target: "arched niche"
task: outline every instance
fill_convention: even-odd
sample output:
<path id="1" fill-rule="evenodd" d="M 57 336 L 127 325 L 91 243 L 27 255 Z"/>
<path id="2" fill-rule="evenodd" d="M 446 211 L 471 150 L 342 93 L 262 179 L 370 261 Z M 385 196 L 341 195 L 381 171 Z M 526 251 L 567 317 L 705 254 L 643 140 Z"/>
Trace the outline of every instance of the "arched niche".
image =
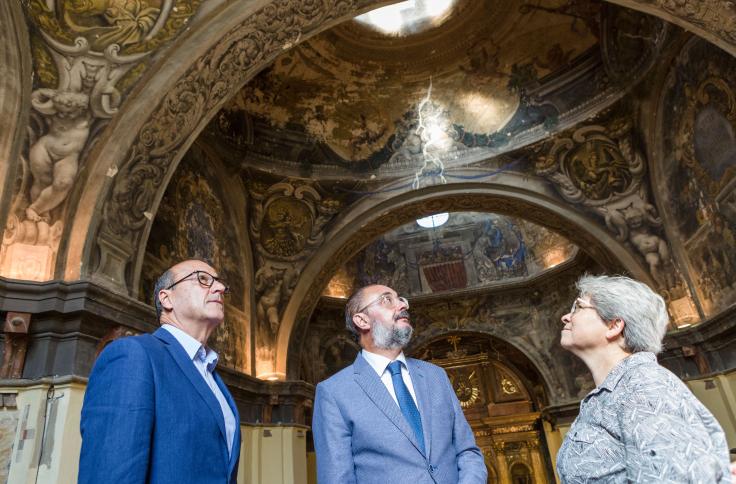
<path id="1" fill-rule="evenodd" d="M 508 340 L 480 333 L 464 332 L 449 332 L 426 343 L 409 352 L 445 369 L 465 415 L 476 436 L 476 443 L 493 464 L 499 482 L 542 482 L 552 477 L 547 475 L 547 467 L 543 462 L 548 454 L 544 440 L 540 417 L 540 409 L 547 404 L 546 392 L 540 367 L 524 352 Z"/>
<path id="2" fill-rule="evenodd" d="M 507 215 L 515 215 L 555 231 L 584 250 L 605 269 L 616 272 L 625 272 L 652 285 L 651 278 L 634 255 L 599 224 L 587 216 L 556 200 L 539 181 L 508 173 L 498 177 L 493 183 L 468 183 L 440 185 L 392 196 L 382 193 L 361 202 L 342 215 L 325 239 L 326 241 L 311 258 L 301 274 L 282 317 L 277 339 L 275 374 L 281 378 L 294 376 L 292 370 L 298 362 L 290 359 L 290 350 L 303 335 L 307 324 L 323 290 L 336 270 L 371 241 L 383 233 L 423 216 L 434 213 L 464 211 L 492 212 Z"/>
<path id="3" fill-rule="evenodd" d="M 137 283 L 137 299 L 153 305 L 153 289 L 157 278 L 177 262 L 190 258 L 203 259 L 218 271 L 218 275 L 228 284 L 231 293 L 225 298 L 226 316 L 224 323 L 215 330 L 210 338 L 210 343 L 220 356 L 220 364 L 247 374 L 252 373 L 252 342 L 251 327 L 254 319 L 252 302 L 254 289 L 252 285 L 253 259 L 248 233 L 244 224 L 246 204 L 243 187 L 239 178 L 231 176 L 222 160 L 200 143 L 196 143 L 186 154 L 167 188 L 146 246 L 145 263 Z"/>
<path id="4" fill-rule="evenodd" d="M 412 357 L 432 362 L 448 370 L 453 385 L 460 400 L 464 410 L 484 405 L 489 417 L 495 416 L 537 411 L 549 404 L 548 396 L 550 388 L 554 383 L 548 369 L 533 352 L 499 336 L 488 333 L 461 331 L 451 331 L 439 336 L 419 337 L 412 341 L 406 352 Z M 485 373 L 482 378 L 477 374 L 463 380 L 467 375 L 458 374 L 454 376 L 452 369 L 465 365 L 474 357 L 480 356 L 480 365 Z M 478 393 L 472 391 L 477 382 Z M 503 380 L 508 381 L 504 390 Z M 471 366 L 471 371 L 475 370 L 475 366 Z"/>

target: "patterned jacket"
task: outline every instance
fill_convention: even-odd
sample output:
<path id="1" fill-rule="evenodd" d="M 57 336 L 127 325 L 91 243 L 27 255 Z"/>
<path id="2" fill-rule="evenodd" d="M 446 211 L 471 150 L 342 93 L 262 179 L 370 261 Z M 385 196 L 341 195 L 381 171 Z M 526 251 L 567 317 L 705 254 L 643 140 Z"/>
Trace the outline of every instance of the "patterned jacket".
<path id="1" fill-rule="evenodd" d="M 579 414 L 566 436 L 557 458 L 557 469 L 563 483 L 603 482 L 612 483 L 628 482 L 647 483 L 653 482 L 730 483 L 729 453 L 724 432 L 713 416 L 676 375 L 658 364 L 654 353 L 640 352 L 627 357 L 612 370 L 601 385 L 589 393 L 581 402 Z"/>

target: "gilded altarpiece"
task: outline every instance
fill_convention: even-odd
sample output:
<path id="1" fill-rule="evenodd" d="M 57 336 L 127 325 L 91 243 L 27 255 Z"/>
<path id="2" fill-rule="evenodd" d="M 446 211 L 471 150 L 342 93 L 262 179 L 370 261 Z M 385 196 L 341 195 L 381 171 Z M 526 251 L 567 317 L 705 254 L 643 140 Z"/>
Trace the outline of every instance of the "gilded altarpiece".
<path id="1" fill-rule="evenodd" d="M 472 335 L 451 334 L 433 342 L 418 352 L 429 361 L 442 367 L 446 370 L 465 415 L 475 435 L 477 443 L 484 455 L 489 472 L 489 483 L 543 483 L 551 481 L 543 456 L 548 454 L 541 436 L 540 415 L 535 397 L 527 388 L 526 378 L 508 362 L 501 361 L 490 340 Z"/>

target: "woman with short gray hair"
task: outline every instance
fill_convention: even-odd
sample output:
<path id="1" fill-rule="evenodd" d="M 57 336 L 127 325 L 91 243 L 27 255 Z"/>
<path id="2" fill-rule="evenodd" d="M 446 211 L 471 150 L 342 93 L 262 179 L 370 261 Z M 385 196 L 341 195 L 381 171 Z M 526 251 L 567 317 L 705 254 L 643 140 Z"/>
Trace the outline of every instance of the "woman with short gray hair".
<path id="1" fill-rule="evenodd" d="M 596 386 L 581 402 L 579 414 L 566 436 L 557 458 L 557 470 L 563 483 L 593 482 L 709 482 L 730 483 L 729 453 L 724 432 L 711 413 L 697 400 L 684 383 L 668 370 L 658 364 L 655 356 L 661 349 L 668 322 L 666 305 L 662 297 L 653 292 L 647 285 L 626 277 L 594 276 L 585 275 L 577 281 L 578 296 L 573 303 L 570 312 L 562 316 L 561 346 L 581 358 L 591 372 Z"/>

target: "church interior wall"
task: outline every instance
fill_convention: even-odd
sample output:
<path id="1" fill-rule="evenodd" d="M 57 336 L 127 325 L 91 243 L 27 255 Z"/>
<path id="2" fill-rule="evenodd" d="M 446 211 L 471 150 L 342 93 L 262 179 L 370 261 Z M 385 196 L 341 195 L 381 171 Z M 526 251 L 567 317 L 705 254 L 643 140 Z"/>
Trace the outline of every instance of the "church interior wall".
<path id="1" fill-rule="evenodd" d="M 151 9 L 151 30 L 134 34 L 108 26 L 102 17 L 83 11 L 58 16 L 65 2 L 31 0 L 0 4 L 0 119 L 0 223 L 4 228 L 0 258 L 0 481 L 74 481 L 79 444 L 79 412 L 86 382 L 97 355 L 113 339 L 156 329 L 150 294 L 155 278 L 176 260 L 195 256 L 212 262 L 232 286 L 225 325 L 214 335 L 213 346 L 222 356 L 222 374 L 239 407 L 245 444 L 239 482 L 314 482 L 309 432 L 315 384 L 351 362 L 359 349 L 345 331 L 341 311 L 350 289 L 371 279 L 409 292 L 417 335 L 407 353 L 431 359 L 428 348 L 453 336 L 507 347 L 506 362 L 527 391 L 530 408 L 504 424 L 479 417 L 473 427 L 499 480 L 529 468 L 536 479 L 551 479 L 555 455 L 583 397 L 594 385 L 583 364 L 558 346 L 559 318 L 574 297 L 574 280 L 583 273 L 623 272 L 648 282 L 666 297 L 672 321 L 660 362 L 681 377 L 724 426 L 730 447 L 736 447 L 736 90 L 736 23 L 721 2 L 691 0 L 666 4 L 648 0 L 560 3 L 550 15 L 560 39 L 559 50 L 508 49 L 500 35 L 429 60 L 427 73 L 456 63 L 450 76 L 437 76 L 427 90 L 425 71 L 387 88 L 384 101 L 360 97 L 399 77 L 390 66 L 361 74 L 361 68 L 380 65 L 379 42 L 344 22 L 381 2 L 237 2 L 174 0 L 176 10 Z M 401 261 L 389 232 L 422 216 L 443 211 L 502 214 L 545 227 L 577 248 L 568 260 L 543 271 L 482 280 L 477 260 L 469 256 L 482 233 L 470 229 L 447 238 L 465 257 L 436 260 L 429 238 L 407 249 L 404 262 L 417 272 L 400 278 Z M 416 115 L 450 116 L 441 129 L 454 136 L 444 178 L 417 172 Z M 469 116 L 451 96 L 461 80 L 501 91 L 506 112 L 496 126 L 480 114 Z M 441 286 L 420 268 L 423 255 L 426 267 L 446 265 L 476 284 Z M 448 106 L 423 112 L 418 106 L 431 92 Z M 60 139 L 72 148 L 60 156 L 51 148 Z M 531 425 L 518 436 L 512 425 Z M 529 255 L 524 264 L 543 264 Z"/>

